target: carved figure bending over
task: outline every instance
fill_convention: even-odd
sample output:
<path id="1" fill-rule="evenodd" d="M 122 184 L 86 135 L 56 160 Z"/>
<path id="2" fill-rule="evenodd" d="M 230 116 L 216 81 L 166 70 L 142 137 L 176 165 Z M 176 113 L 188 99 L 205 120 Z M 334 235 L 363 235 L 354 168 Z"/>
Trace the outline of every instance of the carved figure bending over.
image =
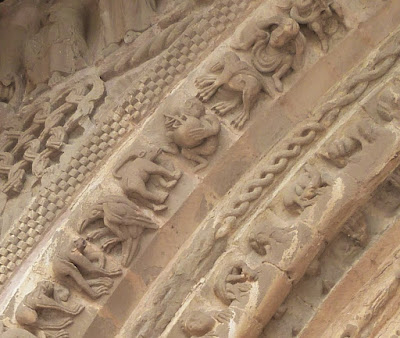
<path id="1" fill-rule="evenodd" d="M 108 293 L 108 290 L 113 286 L 113 281 L 110 277 L 118 276 L 122 273 L 121 269 L 107 270 L 104 268 L 105 264 L 105 257 L 103 252 L 86 249 L 87 244 L 85 240 L 80 237 L 72 242 L 67 248 L 58 253 L 53 261 L 53 271 L 56 277 L 62 282 L 68 284 L 73 284 L 93 298 L 98 298 Z"/>
<path id="2" fill-rule="evenodd" d="M 154 161 L 162 151 L 160 148 L 157 152 L 151 152 L 146 159 L 147 152 L 143 151 L 138 154 L 130 154 L 125 158 L 119 162 L 113 172 L 114 177 L 121 180 L 120 184 L 124 192 L 128 198 L 136 199 L 144 205 L 156 211 L 160 211 L 164 210 L 168 207 L 164 204 L 169 195 L 168 190 L 175 186 L 182 174 L 179 170 L 171 171 L 161 165 L 154 162 Z M 151 191 L 148 186 L 149 181 L 154 176 L 158 176 L 161 188 L 156 188 Z"/>
<path id="3" fill-rule="evenodd" d="M 219 143 L 218 135 L 220 131 L 220 122 L 216 116 L 209 114 L 205 114 L 205 107 L 196 99 L 191 99 L 185 103 L 184 111 L 169 115 L 164 114 L 165 120 L 165 124 L 167 131 L 167 136 L 170 142 L 169 145 L 163 148 L 164 151 L 175 154 L 181 153 L 185 158 L 196 163 L 195 171 L 199 171 L 208 165 L 208 159 L 204 156 L 209 156 L 215 153 L 218 147 Z"/>
<path id="4" fill-rule="evenodd" d="M 217 92 L 220 89 L 233 93 L 238 93 L 235 98 L 230 101 L 221 102 L 214 105 L 211 109 L 222 116 L 233 109 L 238 105 L 243 104 L 243 111 L 231 123 L 236 127 L 241 129 L 250 117 L 250 112 L 262 91 L 274 97 L 275 90 L 273 84 L 269 79 L 265 79 L 249 65 L 241 60 L 234 52 L 228 52 L 223 55 L 220 61 L 215 64 L 210 70 L 214 73 L 219 73 L 218 75 L 210 74 L 199 77 L 195 82 L 196 85 L 199 90 L 197 95 L 202 101 L 206 102 L 210 100 Z"/>
<path id="5" fill-rule="evenodd" d="M 252 282 L 257 280 L 257 276 L 256 272 L 249 268 L 246 263 L 242 261 L 238 261 L 231 265 L 227 266 L 225 270 L 220 275 L 217 282 L 214 287 L 214 291 L 217 297 L 225 304 L 229 306 L 234 300 L 240 301 L 242 295 L 248 292 L 252 287 L 246 282 Z"/>
<path id="6" fill-rule="evenodd" d="M 335 12 L 340 19 L 343 20 L 343 12 L 341 6 L 334 0 L 292 0 L 290 4 L 283 8 L 290 11 L 290 15 L 297 23 L 307 25 L 309 29 L 317 35 L 321 43 L 322 51 L 327 52 L 329 48 L 328 39 L 328 35 L 332 35 L 338 28 L 338 23 L 334 16 Z"/>
<path id="7" fill-rule="evenodd" d="M 90 211 L 90 215 L 80 226 L 78 230 L 81 234 L 91 223 L 102 218 L 104 222 L 104 227 L 101 227 L 88 233 L 87 237 L 89 240 L 94 239 L 100 239 L 108 236 L 107 240 L 102 244 L 102 248 L 108 253 L 120 242 L 122 247 L 121 258 L 123 266 L 128 266 L 134 257 L 138 253 L 140 246 L 140 242 L 143 234 L 146 229 L 158 229 L 158 226 L 148 217 L 143 213 L 137 205 L 124 196 L 108 196 L 98 203 L 92 206 Z M 114 237 L 109 238 L 110 234 Z"/>
<path id="8" fill-rule="evenodd" d="M 296 213 L 300 213 L 307 207 L 313 205 L 315 201 L 314 198 L 318 195 L 320 191 L 319 189 L 327 185 L 326 178 L 323 179 L 319 171 L 314 167 L 312 165 L 306 164 L 303 171 L 297 178 L 293 184 L 284 192 L 283 199 L 284 206 L 290 211 Z"/>
<path id="9" fill-rule="evenodd" d="M 182 329 L 185 334 L 190 337 L 219 337 L 217 330 L 219 324 L 224 324 L 229 325 L 229 322 L 234 314 L 228 309 L 223 311 L 194 311 L 188 314 L 182 322 Z"/>
<path id="10" fill-rule="evenodd" d="M 66 327 L 72 324 L 72 318 L 82 312 L 85 307 L 77 304 L 73 306 L 67 305 L 65 303 L 68 299 L 70 294 L 68 289 L 54 284 L 49 281 L 44 281 L 38 283 L 35 289 L 24 297 L 23 301 L 18 305 L 15 315 L 17 322 L 24 327 L 36 330 L 61 330 L 58 336 L 66 336 L 66 332 L 62 330 Z M 58 313 L 60 317 L 61 315 L 67 318 L 54 318 L 54 313 Z M 44 313 L 46 310 L 52 315 L 47 318 Z"/>
<path id="11" fill-rule="evenodd" d="M 232 44 L 233 48 L 241 50 L 248 50 L 252 47 L 252 61 L 256 69 L 262 73 L 271 75 L 276 88 L 279 92 L 283 91 L 282 77 L 288 73 L 291 69 L 296 70 L 300 69 L 303 65 L 306 40 L 303 34 L 301 33 L 299 24 L 293 19 L 282 16 L 275 16 L 269 19 L 249 24 L 241 33 L 238 40 Z"/>

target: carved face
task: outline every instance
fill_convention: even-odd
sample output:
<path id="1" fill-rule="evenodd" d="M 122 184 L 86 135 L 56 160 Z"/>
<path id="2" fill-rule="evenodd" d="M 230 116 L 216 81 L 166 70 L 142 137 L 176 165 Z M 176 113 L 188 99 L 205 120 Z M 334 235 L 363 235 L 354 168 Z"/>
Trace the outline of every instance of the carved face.
<path id="1" fill-rule="evenodd" d="M 86 240 L 82 238 L 79 238 L 74 241 L 74 243 L 75 247 L 79 250 L 82 251 L 86 248 L 87 244 Z"/>
<path id="2" fill-rule="evenodd" d="M 297 23 L 293 20 L 289 20 L 284 23 L 280 25 L 275 29 L 273 30 L 271 34 L 269 43 L 272 47 L 276 48 L 280 48 L 284 46 L 289 42 L 296 37 L 299 31 L 299 27 Z"/>

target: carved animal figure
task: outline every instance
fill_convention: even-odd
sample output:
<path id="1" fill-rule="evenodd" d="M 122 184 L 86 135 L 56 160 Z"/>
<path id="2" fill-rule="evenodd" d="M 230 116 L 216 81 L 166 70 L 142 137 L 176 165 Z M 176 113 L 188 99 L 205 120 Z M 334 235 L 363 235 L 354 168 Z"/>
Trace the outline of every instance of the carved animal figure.
<path id="1" fill-rule="evenodd" d="M 348 164 L 350 157 L 363 149 L 363 142 L 371 143 L 375 140 L 377 136 L 377 132 L 373 124 L 367 120 L 363 120 L 354 127 L 349 129 L 345 135 L 339 139 L 335 140 L 327 146 L 327 150 L 320 154 L 321 157 L 334 165 L 339 168 L 344 168 Z"/>
<path id="2" fill-rule="evenodd" d="M 328 36 L 334 33 L 337 29 L 338 23 L 334 18 L 335 12 L 339 18 L 343 20 L 343 12 L 341 7 L 335 0 L 292 0 L 289 6 L 283 8 L 289 10 L 291 18 L 300 24 L 307 25 L 310 30 L 316 33 L 321 43 L 322 51 L 327 52 L 329 48 L 328 40 Z"/>
<path id="3" fill-rule="evenodd" d="M 84 306 L 80 305 L 68 306 L 63 303 L 69 299 L 69 293 L 68 289 L 57 286 L 48 281 L 44 281 L 38 283 L 35 289 L 24 297 L 23 301 L 18 305 L 15 315 L 17 321 L 20 325 L 35 329 L 44 330 L 61 330 L 72 324 L 72 318 L 84 310 Z M 45 318 L 41 312 L 45 310 L 50 310 L 53 314 L 57 312 L 61 315 L 67 315 L 67 318 L 57 320 L 53 315 L 51 318 Z M 63 330 L 60 334 L 64 335 Z"/>
<path id="4" fill-rule="evenodd" d="M 105 259 L 104 254 L 97 251 L 89 250 L 90 249 L 85 250 L 87 244 L 85 240 L 81 238 L 77 238 L 73 243 L 56 255 L 52 265 L 54 274 L 61 282 L 69 284 L 71 283 L 81 289 L 94 299 L 108 293 L 108 289 L 114 284 L 110 277 L 117 276 L 122 273 L 121 269 L 107 270 L 104 268 L 105 264 Z M 93 262 L 97 260 L 97 265 Z"/>
<path id="5" fill-rule="evenodd" d="M 304 36 L 300 31 L 300 26 L 295 20 L 281 16 L 275 16 L 269 19 L 249 24 L 241 33 L 238 40 L 232 44 L 233 48 L 241 50 L 248 50 L 252 47 L 252 61 L 256 69 L 262 73 L 271 74 L 276 88 L 279 92 L 283 91 L 283 85 L 280 79 L 292 69 L 297 70 L 303 66 L 306 40 Z"/>
<path id="6" fill-rule="evenodd" d="M 205 107 L 196 99 L 186 101 L 184 112 L 172 115 L 164 114 L 165 118 L 165 124 L 167 131 L 167 136 L 171 142 L 168 147 L 164 147 L 163 150 L 177 155 L 180 149 L 182 155 L 186 158 L 196 163 L 195 171 L 199 171 L 208 165 L 208 160 L 203 156 L 209 156 L 216 152 L 219 143 L 218 136 L 220 129 L 220 123 L 217 117 L 209 114 L 205 114 Z"/>
<path id="7" fill-rule="evenodd" d="M 87 239 L 98 239 L 111 234 L 115 236 L 103 243 L 102 248 L 107 252 L 111 251 L 116 244 L 121 243 L 122 247 L 122 266 L 128 266 L 140 248 L 140 242 L 145 229 L 158 229 L 158 227 L 150 218 L 143 214 L 139 207 L 124 196 L 108 196 L 98 203 L 91 207 L 90 216 L 82 222 L 78 230 L 81 233 L 92 223 L 97 220 L 103 219 L 105 227 L 94 230 L 88 233 Z"/>
<path id="8" fill-rule="evenodd" d="M 166 191 L 158 188 L 156 191 L 150 191 L 146 185 L 153 176 L 159 176 L 159 184 L 165 189 L 170 189 L 175 186 L 182 174 L 179 170 L 171 171 L 160 165 L 154 162 L 154 161 L 162 151 L 160 148 L 156 153 L 150 154 L 149 158 L 145 158 L 147 152 L 143 151 L 138 154 L 130 154 L 117 165 L 113 172 L 114 177 L 121 180 L 120 184 L 124 192 L 128 198 L 132 198 L 137 200 L 146 206 L 156 211 L 161 211 L 166 209 L 167 207 L 164 203 L 170 194 Z"/>
<path id="9" fill-rule="evenodd" d="M 231 92 L 240 93 L 237 98 L 230 102 L 222 102 L 215 105 L 212 108 L 216 113 L 222 116 L 243 102 L 243 111 L 231 122 L 235 127 L 242 128 L 250 116 L 250 112 L 258 98 L 259 94 L 263 91 L 272 97 L 275 91 L 272 84 L 268 79 L 264 80 L 253 68 L 243 61 L 233 52 L 226 52 L 221 60 L 215 64 L 211 69 L 212 72 L 221 72 L 217 75 L 206 75 L 200 77 L 194 82 L 199 90 L 197 95 L 202 101 L 207 102 L 220 88 Z"/>
<path id="10" fill-rule="evenodd" d="M 305 165 L 303 173 L 301 173 L 292 185 L 284 192 L 283 201 L 284 204 L 287 209 L 292 212 L 299 213 L 309 206 L 313 205 L 314 199 L 319 193 L 319 188 L 323 187 L 326 183 L 322 178 L 320 172 L 316 168 L 311 165 Z"/>
<path id="11" fill-rule="evenodd" d="M 249 268 L 246 263 L 242 261 L 237 261 L 233 265 L 228 265 L 225 270 L 221 274 L 216 283 L 214 287 L 214 291 L 216 295 L 224 304 L 229 306 L 235 299 L 239 301 L 243 293 L 249 292 L 251 286 L 245 282 L 251 282 L 257 280 L 257 276 L 256 272 Z"/>

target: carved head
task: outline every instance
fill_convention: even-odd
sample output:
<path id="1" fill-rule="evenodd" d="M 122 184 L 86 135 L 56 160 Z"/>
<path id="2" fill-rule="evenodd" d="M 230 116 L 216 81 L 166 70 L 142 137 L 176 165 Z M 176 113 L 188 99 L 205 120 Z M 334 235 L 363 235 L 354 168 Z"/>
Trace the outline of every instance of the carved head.
<path id="1" fill-rule="evenodd" d="M 271 33 L 269 43 L 272 47 L 279 48 L 284 46 L 292 40 L 296 38 L 300 30 L 300 27 L 296 21 L 290 18 L 285 18 Z"/>
<path id="2" fill-rule="evenodd" d="M 184 331 L 191 336 L 199 337 L 203 336 L 209 332 L 213 329 L 215 325 L 215 321 L 210 315 L 205 313 L 201 311 L 195 311 L 190 313 L 184 321 L 182 326 Z"/>
<path id="3" fill-rule="evenodd" d="M 82 238 L 77 238 L 79 239 L 74 240 L 74 244 L 75 248 L 76 248 L 81 252 L 86 248 L 87 244 L 86 240 Z"/>
<path id="4" fill-rule="evenodd" d="M 184 106 L 185 112 L 185 114 L 198 118 L 205 114 L 205 108 L 201 101 L 196 98 L 191 98 L 186 101 Z"/>

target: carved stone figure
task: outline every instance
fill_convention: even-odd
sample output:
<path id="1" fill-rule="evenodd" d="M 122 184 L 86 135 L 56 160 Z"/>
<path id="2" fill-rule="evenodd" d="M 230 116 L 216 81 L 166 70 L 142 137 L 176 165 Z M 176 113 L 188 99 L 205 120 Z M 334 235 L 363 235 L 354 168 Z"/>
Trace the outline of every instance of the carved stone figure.
<path id="1" fill-rule="evenodd" d="M 218 323 L 228 323 L 232 317 L 232 313 L 228 310 L 226 311 L 212 311 L 214 312 L 206 311 L 208 312 L 200 311 L 194 311 L 188 314 L 182 322 L 182 330 L 190 337 L 217 337 L 217 333 L 214 330 Z"/>
<path id="2" fill-rule="evenodd" d="M 40 15 L 36 3 L 28 0 L 18 5 L 14 12 L 7 17 L 5 16 L 1 18 L 0 27 L 0 39 L 2 47 L 0 50 L 0 102 L 4 102 L 15 108 L 19 106 L 22 101 L 25 85 L 23 78 L 23 54 L 24 46 L 30 36 L 36 33 L 39 28 Z"/>
<path id="3" fill-rule="evenodd" d="M 128 266 L 134 257 L 138 252 L 140 248 L 140 243 L 143 233 L 147 229 L 158 229 L 158 227 L 150 218 L 143 214 L 139 207 L 124 196 L 108 196 L 98 203 L 91 207 L 90 216 L 82 222 L 78 230 L 81 234 L 91 223 L 102 218 L 105 226 L 87 233 L 87 239 L 99 239 L 111 234 L 115 237 L 107 239 L 101 246 L 107 252 L 111 251 L 116 244 L 121 243 L 122 247 L 121 259 L 123 266 Z"/>
<path id="4" fill-rule="evenodd" d="M 54 284 L 49 281 L 44 281 L 38 283 L 35 289 L 24 297 L 23 301 L 18 305 L 15 315 L 17 322 L 22 326 L 36 330 L 61 330 L 73 323 L 72 318 L 76 316 L 83 311 L 84 306 L 77 304 L 72 306 L 66 304 L 70 294 L 68 289 Z M 45 310 L 50 311 L 52 315 L 46 318 Z M 67 318 L 55 318 L 54 313 L 57 313 L 61 316 Z M 65 337 L 65 331 L 61 331 L 61 335 Z"/>
<path id="5" fill-rule="evenodd" d="M 195 83 L 199 91 L 197 96 L 204 102 L 208 102 L 215 93 L 220 89 L 235 93 L 236 97 L 229 102 L 220 102 L 211 108 L 218 114 L 222 116 L 240 104 L 243 103 L 243 110 L 236 119 L 231 122 L 236 128 L 242 128 L 250 116 L 250 112 L 258 98 L 260 93 L 263 91 L 273 97 L 275 91 L 272 83 L 269 82 L 269 79 L 265 79 L 246 63 L 241 60 L 234 52 L 227 52 L 211 69 L 212 72 L 219 72 L 219 75 L 206 75 L 198 78 Z"/>
<path id="6" fill-rule="evenodd" d="M 106 270 L 105 267 L 106 260 L 103 252 L 86 249 L 87 245 L 86 241 L 79 237 L 64 249 L 57 253 L 52 265 L 54 274 L 62 283 L 73 284 L 93 298 L 98 298 L 108 293 L 109 288 L 113 286 L 113 281 L 110 277 L 118 276 L 122 273 L 121 269 Z"/>
<path id="7" fill-rule="evenodd" d="M 343 18 L 343 12 L 341 6 L 334 0 L 292 0 L 289 6 L 285 7 L 290 11 L 290 17 L 300 24 L 307 25 L 307 27 L 317 35 L 321 43 L 322 51 L 327 52 L 329 48 L 328 39 L 328 35 L 335 33 L 338 27 L 338 22 L 334 16 L 335 13 L 341 21 Z"/>
<path id="8" fill-rule="evenodd" d="M 376 139 L 377 135 L 376 131 L 374 127 L 369 121 L 365 120 L 357 124 L 356 128 L 351 128 L 348 130 L 346 135 L 339 139 L 335 140 L 327 147 L 326 151 L 321 153 L 321 157 L 334 165 L 339 168 L 343 168 L 347 165 L 350 158 L 352 156 L 363 149 L 363 142 L 371 143 Z"/>
<path id="9" fill-rule="evenodd" d="M 242 261 L 237 261 L 233 265 L 228 265 L 221 273 L 214 287 L 214 291 L 216 295 L 224 304 L 228 306 L 235 300 L 240 301 L 242 295 L 248 292 L 252 287 L 246 282 L 251 282 L 257 280 L 257 276 L 256 272 L 249 268 L 246 263 Z"/>
<path id="10" fill-rule="evenodd" d="M 303 66 L 306 39 L 300 30 L 300 27 L 295 20 L 281 16 L 275 16 L 269 19 L 249 24 L 241 33 L 239 40 L 232 44 L 233 48 L 241 50 L 248 50 L 252 47 L 252 61 L 256 69 L 262 73 L 271 74 L 276 88 L 279 92 L 283 91 L 283 85 L 280 79 L 292 69 L 297 70 Z"/>
<path id="11" fill-rule="evenodd" d="M 384 89 L 380 94 L 378 99 L 377 112 L 382 119 L 387 122 L 391 122 L 394 118 L 399 119 L 400 117 L 399 86 L 398 87 L 399 81 L 397 78 L 396 84 Z"/>
<path id="12" fill-rule="evenodd" d="M 137 35 L 137 32 L 142 32 L 151 26 L 151 21 L 156 9 L 156 0 L 99 0 L 100 17 L 101 17 L 104 29 L 104 35 L 106 47 L 104 54 L 107 55 L 116 49 L 123 38 L 126 43 L 129 43 L 133 41 Z"/>
<path id="13" fill-rule="evenodd" d="M 297 178 L 293 184 L 284 192 L 283 201 L 285 207 L 290 211 L 296 213 L 300 213 L 307 207 L 313 205 L 315 201 L 315 197 L 320 193 L 320 188 L 321 188 L 327 185 L 326 179 L 322 177 L 319 171 L 312 165 L 306 164 L 303 171 Z"/>
<path id="14" fill-rule="evenodd" d="M 164 114 L 165 120 L 165 124 L 167 131 L 167 136 L 171 142 L 168 147 L 164 147 L 163 150 L 174 154 L 181 153 L 184 157 L 196 163 L 195 171 L 199 171 L 208 165 L 208 161 L 204 156 L 209 156 L 215 153 L 218 147 L 219 143 L 218 135 L 220 131 L 220 123 L 217 117 L 213 115 L 205 113 L 205 107 L 196 99 L 192 99 L 187 101 L 184 107 L 184 111 L 181 111 L 176 114 Z"/>
<path id="15" fill-rule="evenodd" d="M 86 55 L 88 49 L 85 38 L 85 8 L 83 0 L 58 0 L 49 7 L 47 21 L 44 26 L 28 43 L 25 50 L 25 64 L 28 78 L 33 87 L 42 86 L 48 81 L 50 86 L 60 81 L 62 78 L 71 74 L 87 65 Z"/>
<path id="16" fill-rule="evenodd" d="M 114 177 L 121 180 L 120 184 L 124 192 L 128 197 L 136 200 L 155 211 L 160 211 L 164 210 L 168 207 L 164 204 L 169 195 L 168 189 L 170 189 L 175 186 L 182 174 L 179 170 L 171 171 L 161 165 L 154 162 L 161 152 L 161 148 L 156 152 L 150 153 L 146 159 L 147 152 L 143 151 L 138 154 L 129 154 L 126 158 L 122 159 L 116 167 L 113 172 Z M 153 176 L 159 176 L 159 183 L 162 188 L 155 188 L 152 192 L 147 185 Z"/>

